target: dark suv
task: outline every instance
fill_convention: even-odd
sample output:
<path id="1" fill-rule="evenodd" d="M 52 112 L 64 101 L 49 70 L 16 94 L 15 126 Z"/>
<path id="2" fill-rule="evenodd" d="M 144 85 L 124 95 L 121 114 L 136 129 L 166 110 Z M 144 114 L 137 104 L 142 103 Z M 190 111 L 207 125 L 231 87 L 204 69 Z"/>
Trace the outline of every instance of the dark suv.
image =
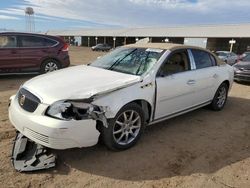
<path id="1" fill-rule="evenodd" d="M 39 73 L 44 73 L 51 72 L 57 70 L 61 68 L 68 67 L 70 63 L 68 52 L 68 45 L 61 38 L 54 36 L 36 34 L 26 33 L 11 33 L 0 33 L 0 74 L 21 73 L 19 72 L 32 73 L 34 72 Z"/>

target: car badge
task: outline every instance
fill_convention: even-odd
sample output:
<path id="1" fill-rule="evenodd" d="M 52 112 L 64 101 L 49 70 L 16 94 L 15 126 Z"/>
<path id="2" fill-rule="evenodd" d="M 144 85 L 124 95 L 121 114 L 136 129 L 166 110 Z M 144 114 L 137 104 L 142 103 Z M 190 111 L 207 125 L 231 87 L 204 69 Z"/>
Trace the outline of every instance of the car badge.
<path id="1" fill-rule="evenodd" d="M 20 103 L 20 106 L 23 106 L 25 102 L 26 97 L 24 96 L 26 95 L 21 95 L 19 103 Z"/>

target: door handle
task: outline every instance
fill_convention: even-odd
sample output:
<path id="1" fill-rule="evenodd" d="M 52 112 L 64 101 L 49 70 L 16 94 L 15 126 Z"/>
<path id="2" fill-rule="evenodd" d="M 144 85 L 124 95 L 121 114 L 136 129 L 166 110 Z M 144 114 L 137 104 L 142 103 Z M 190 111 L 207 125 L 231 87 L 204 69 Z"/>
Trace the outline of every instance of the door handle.
<path id="1" fill-rule="evenodd" d="M 194 80 L 188 80 L 187 83 L 189 85 L 193 85 L 197 82 Z"/>

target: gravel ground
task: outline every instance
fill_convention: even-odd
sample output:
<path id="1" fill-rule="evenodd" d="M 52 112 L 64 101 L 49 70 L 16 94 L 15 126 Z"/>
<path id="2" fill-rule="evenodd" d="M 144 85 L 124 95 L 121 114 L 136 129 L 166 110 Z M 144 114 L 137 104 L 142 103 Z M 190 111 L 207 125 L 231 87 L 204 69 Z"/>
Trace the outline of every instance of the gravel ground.
<path id="1" fill-rule="evenodd" d="M 220 112 L 214 112 L 205 108 L 197 110 L 173 119 L 148 127 L 140 141 L 137 145 L 129 150 L 121 152 L 113 152 L 108 150 L 101 144 L 90 148 L 76 149 L 72 149 L 64 151 L 57 151 L 59 157 L 57 166 L 53 169 L 43 171 L 28 173 L 19 173 L 14 170 L 10 162 L 10 154 L 12 146 L 12 141 L 15 135 L 15 131 L 8 119 L 8 114 L 7 109 L 9 97 L 17 91 L 21 84 L 33 76 L 2 76 L 0 79 L 0 187 L 101 187 L 153 187 L 212 187 L 229 187 L 250 188 L 250 85 L 235 83 L 229 95 L 229 98 L 224 110 Z M 104 53 L 98 52 L 92 52 L 87 48 L 70 48 L 71 62 L 75 65 L 88 63 Z"/>

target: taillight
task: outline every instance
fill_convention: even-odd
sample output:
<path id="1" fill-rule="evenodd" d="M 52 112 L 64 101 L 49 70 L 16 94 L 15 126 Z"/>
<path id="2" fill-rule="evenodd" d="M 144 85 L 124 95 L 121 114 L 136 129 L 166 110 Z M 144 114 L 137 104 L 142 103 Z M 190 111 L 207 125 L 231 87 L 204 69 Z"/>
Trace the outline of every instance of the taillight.
<path id="1" fill-rule="evenodd" d="M 66 43 L 65 43 L 62 49 L 62 51 L 67 52 L 69 51 L 69 45 Z"/>

